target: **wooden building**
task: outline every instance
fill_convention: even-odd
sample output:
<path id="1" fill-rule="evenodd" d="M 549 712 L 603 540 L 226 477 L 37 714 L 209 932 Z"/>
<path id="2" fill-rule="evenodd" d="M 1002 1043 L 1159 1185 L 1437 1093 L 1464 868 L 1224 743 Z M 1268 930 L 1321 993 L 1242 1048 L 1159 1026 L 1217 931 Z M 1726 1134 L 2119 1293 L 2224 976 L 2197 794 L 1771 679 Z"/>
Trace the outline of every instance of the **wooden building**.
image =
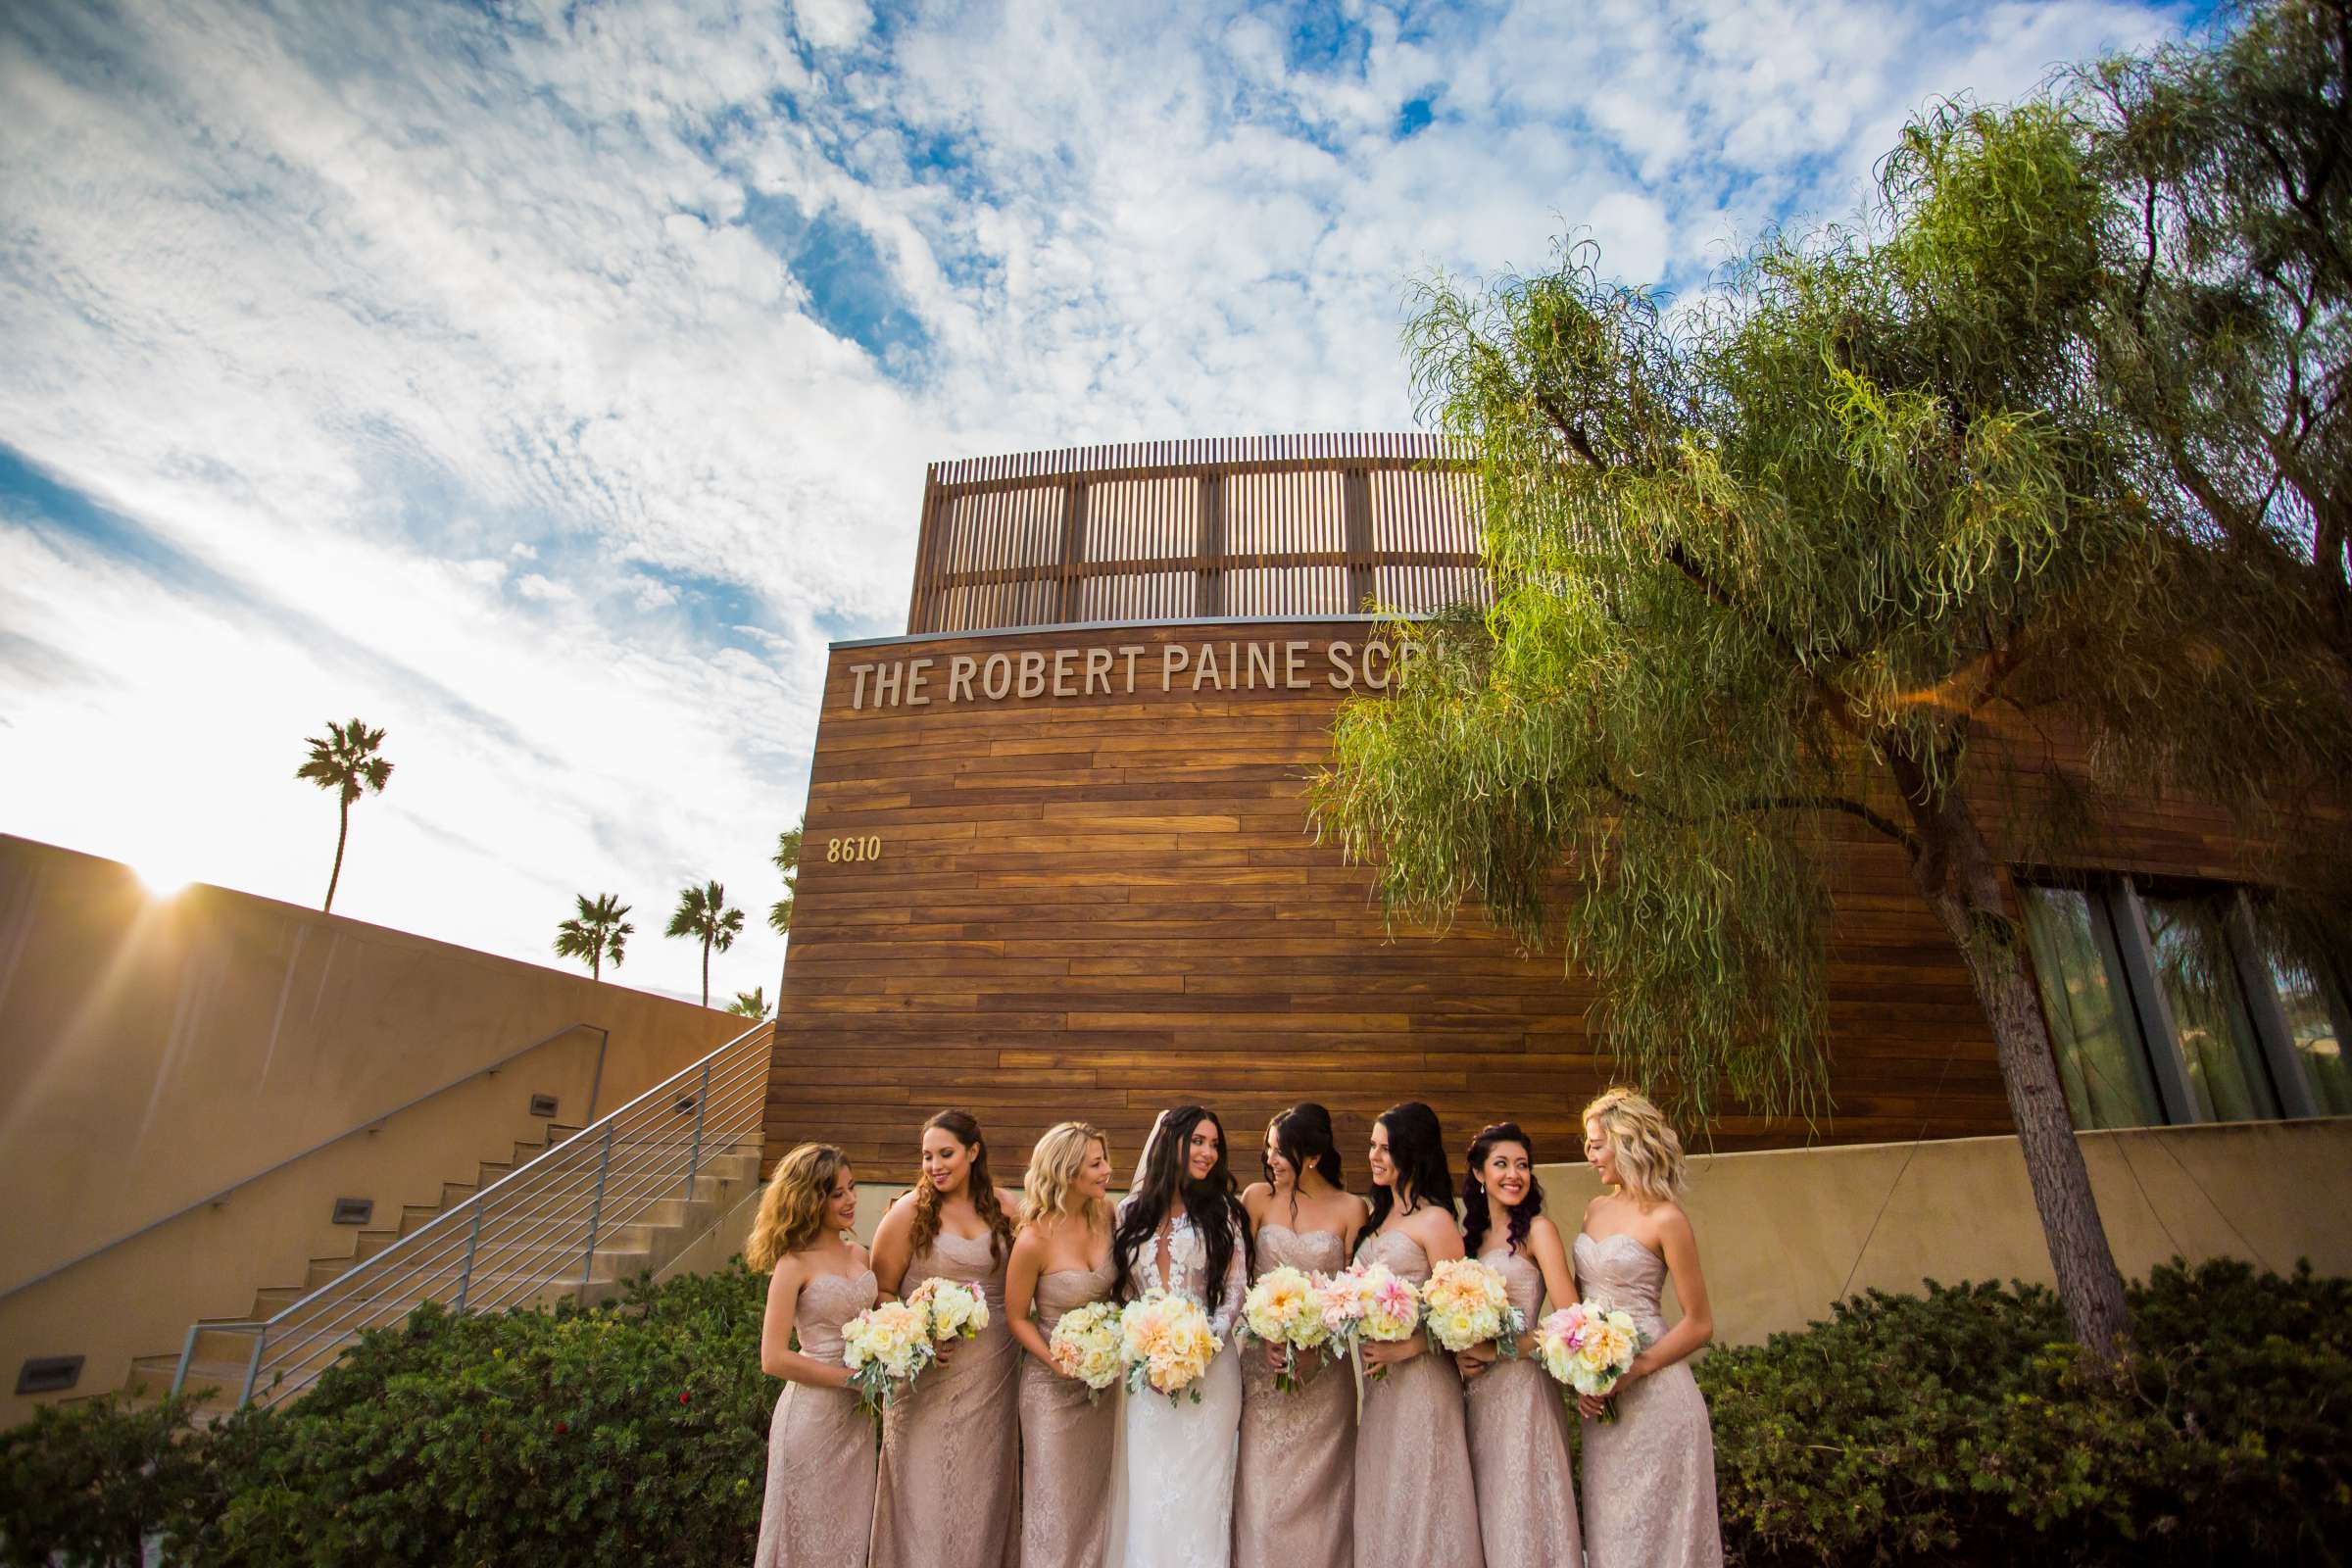
<path id="1" fill-rule="evenodd" d="M 1157 1109 L 1196 1100 L 1221 1112 L 1246 1180 L 1266 1119 L 1303 1098 L 1331 1107 L 1356 1181 L 1370 1116 L 1403 1098 L 1429 1101 L 1458 1147 L 1485 1121 L 1510 1117 L 1530 1129 L 1542 1159 L 1576 1158 L 1579 1107 L 1612 1076 L 1586 1034 L 1592 986 L 1553 956 L 1527 956 L 1470 915 L 1445 933 L 1389 929 L 1365 872 L 1311 836 L 1299 801 L 1345 697 L 1385 688 L 1396 668 L 1362 606 L 1426 611 L 1484 592 L 1475 494 L 1454 451 L 1427 436 L 1353 436 L 1153 444 L 941 464 L 929 472 L 906 636 L 833 646 L 820 715 L 765 1128 L 769 1158 L 810 1137 L 839 1142 L 872 1177 L 907 1179 L 922 1118 L 948 1104 L 976 1113 L 1010 1178 L 1040 1131 L 1072 1116 L 1105 1127 L 1123 1179 Z M 1858 827 L 1839 847 L 1829 987 L 1834 1113 L 1813 1125 L 1734 1113 L 1711 1130 L 1716 1150 L 2005 1133 L 2010 1123 L 1990 1039 L 1959 958 L 1914 892 L 1901 853 Z M 2225 901 L 2236 859 L 2205 816 L 2151 810 L 2105 893 L 2053 893 L 2035 933 L 2063 1000 L 2074 1083 L 2100 1076 L 2110 1051 L 2146 1056 L 2151 1084 L 2199 1073 L 2199 1050 L 2143 1016 L 2131 1041 L 2114 1032 L 2158 930 L 2133 873 L 2204 879 Z M 2336 1085 L 2310 1017 L 2340 1034 L 2341 986 L 2325 976 L 2306 997 L 2240 998 L 2270 1115 L 2329 1108 Z M 2138 1100 L 2093 1102 L 2081 1098 L 2079 1120 L 2199 1120 L 2192 1085 L 2148 1115 Z M 2055 973 L 2068 942 L 2083 970 Z"/>

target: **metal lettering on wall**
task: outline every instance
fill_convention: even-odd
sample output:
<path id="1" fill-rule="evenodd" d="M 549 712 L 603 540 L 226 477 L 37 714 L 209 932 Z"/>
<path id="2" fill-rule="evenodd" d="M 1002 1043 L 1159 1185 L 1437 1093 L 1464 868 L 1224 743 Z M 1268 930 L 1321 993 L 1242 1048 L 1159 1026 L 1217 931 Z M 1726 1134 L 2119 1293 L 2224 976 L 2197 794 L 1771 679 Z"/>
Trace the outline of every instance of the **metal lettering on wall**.
<path id="1" fill-rule="evenodd" d="M 1058 699 L 1127 695 L 1155 687 L 1161 693 L 1271 689 L 1311 690 L 1319 681 L 1331 689 L 1383 691 L 1401 678 L 1404 660 L 1385 642 L 1324 644 L 1321 659 L 1310 658 L 1316 645 L 1304 639 L 1260 642 L 1168 643 L 1157 648 L 1129 644 L 1084 646 L 986 655 L 928 656 L 849 665 L 853 710 L 959 704 L 981 701 Z"/>

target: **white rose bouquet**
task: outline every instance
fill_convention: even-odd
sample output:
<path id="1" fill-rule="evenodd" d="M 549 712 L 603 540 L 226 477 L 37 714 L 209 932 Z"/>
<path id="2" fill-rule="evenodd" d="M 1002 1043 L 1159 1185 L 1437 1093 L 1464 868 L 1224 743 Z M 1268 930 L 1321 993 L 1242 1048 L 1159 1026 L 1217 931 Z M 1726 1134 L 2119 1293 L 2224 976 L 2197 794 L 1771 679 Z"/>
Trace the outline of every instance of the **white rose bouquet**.
<path id="1" fill-rule="evenodd" d="M 973 1339 L 990 1324 L 990 1313 L 985 1297 L 968 1284 L 935 1276 L 922 1281 L 906 1298 L 906 1304 L 925 1314 L 934 1344 L 944 1344 L 958 1338 Z"/>
<path id="2" fill-rule="evenodd" d="M 1290 1393 L 1300 1385 L 1297 1359 L 1300 1350 L 1330 1350 L 1333 1335 L 1325 1314 L 1326 1299 L 1323 1285 L 1303 1271 L 1287 1265 L 1269 1270 L 1250 1288 L 1243 1303 L 1242 1333 L 1284 1348 L 1284 1362 L 1276 1377 L 1277 1390 Z"/>
<path id="3" fill-rule="evenodd" d="M 882 1302 L 856 1315 L 844 1325 L 844 1364 L 850 1372 L 850 1386 L 858 1395 L 861 1405 L 876 1416 L 936 1360 L 936 1351 L 926 1314 L 905 1302 Z"/>
<path id="4" fill-rule="evenodd" d="M 1056 1371 L 1085 1384 L 1091 1402 L 1124 1379 L 1126 1368 L 1122 1353 L 1123 1333 L 1120 1308 L 1113 1302 L 1102 1301 L 1079 1306 L 1061 1315 L 1047 1346 Z"/>

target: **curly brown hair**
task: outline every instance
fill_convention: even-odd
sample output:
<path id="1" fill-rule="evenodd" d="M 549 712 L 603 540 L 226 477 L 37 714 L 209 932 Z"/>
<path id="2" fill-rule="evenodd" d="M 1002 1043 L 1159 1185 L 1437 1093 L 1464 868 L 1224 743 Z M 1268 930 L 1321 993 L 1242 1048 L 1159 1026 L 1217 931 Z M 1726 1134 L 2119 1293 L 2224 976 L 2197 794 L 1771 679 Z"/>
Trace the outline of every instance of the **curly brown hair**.
<path id="1" fill-rule="evenodd" d="M 1011 1219 L 1003 1208 L 988 1166 L 987 1150 L 979 1122 L 967 1112 L 950 1108 L 934 1114 L 924 1123 L 922 1131 L 945 1130 L 973 1152 L 966 1183 L 974 1209 L 990 1228 L 992 1261 L 1002 1263 L 1009 1252 L 1015 1231 Z M 940 1197 L 925 1174 L 915 1182 L 910 1256 L 919 1256 L 934 1243 L 940 1231 Z"/>
<path id="2" fill-rule="evenodd" d="M 827 1228 L 827 1208 L 836 1180 L 849 1163 L 842 1150 L 832 1145 L 808 1144 L 797 1147 L 780 1160 L 762 1197 L 744 1253 L 747 1265 L 756 1272 L 770 1272 L 786 1254 L 804 1250 L 819 1239 Z"/>

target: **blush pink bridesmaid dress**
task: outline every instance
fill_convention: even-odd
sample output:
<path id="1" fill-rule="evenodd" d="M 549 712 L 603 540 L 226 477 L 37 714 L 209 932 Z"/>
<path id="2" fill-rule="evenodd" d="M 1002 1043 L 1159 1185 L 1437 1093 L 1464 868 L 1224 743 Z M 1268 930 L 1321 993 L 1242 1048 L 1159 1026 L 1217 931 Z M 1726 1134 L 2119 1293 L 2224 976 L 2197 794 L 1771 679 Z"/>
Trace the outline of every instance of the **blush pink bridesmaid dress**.
<path id="1" fill-rule="evenodd" d="M 1467 1427 L 1487 1568 L 1541 1568 L 1581 1562 L 1582 1546 L 1569 1440 L 1570 1412 L 1559 1396 L 1558 1387 L 1534 1358 L 1497 1359 L 1486 1372 L 1465 1384 Z M 1531 1327 L 1536 1323 L 1545 1289 L 1537 1263 L 1513 1252 L 1505 1242 L 1483 1253 L 1481 1259 L 1503 1276 L 1512 1301 Z"/>
<path id="2" fill-rule="evenodd" d="M 1440 1351 L 1416 1356 L 1376 1379 L 1367 1377 L 1355 1450 L 1353 1568 L 1486 1568 L 1475 1488 L 1467 1444 L 1462 1387 L 1451 1357 Z M 1383 1262 L 1398 1277 L 1423 1284 L 1432 1272 L 1424 1250 L 1407 1233 L 1393 1231 L 1375 1236 L 1359 1250 L 1363 1260 Z"/>
<path id="3" fill-rule="evenodd" d="M 1019 1410 L 1022 1453 L 1021 1568 L 1109 1568 L 1113 1466 L 1118 1454 L 1120 1394 L 1115 1388 L 1090 1399 L 1087 1387 L 1022 1354 L 1020 1366 Z M 1040 1275 L 1036 1290 L 1037 1325 L 1050 1343 L 1055 1326 L 1066 1311 L 1108 1298 L 1115 1267 L 1108 1257 L 1095 1270 L 1051 1270 Z"/>
<path id="4" fill-rule="evenodd" d="M 1277 1390 L 1261 1345 L 1253 1341 L 1243 1346 L 1244 1398 L 1234 1500 L 1233 1568 L 1351 1568 L 1355 1449 L 1354 1389 L 1351 1369 L 1344 1363 L 1326 1365 L 1303 1353 L 1300 1365 L 1316 1365 L 1303 1387 L 1287 1393 Z M 1270 1220 L 1258 1229 L 1258 1274 L 1286 1265 L 1311 1273 L 1335 1271 L 1346 1263 L 1343 1236 L 1329 1231 L 1296 1232 Z"/>
<path id="5" fill-rule="evenodd" d="M 1723 1560 L 1709 1415 L 1687 1360 L 1638 1381 L 1616 1398 L 1616 1422 L 1584 1421 L 1583 1510 L 1587 1568 L 1718 1568 Z M 1659 1300 L 1667 1270 L 1663 1259 L 1631 1235 L 1617 1234 L 1600 1240 L 1580 1233 L 1574 1242 L 1576 1272 L 1587 1298 L 1629 1313 L 1653 1341 L 1666 1331 Z"/>
<path id="6" fill-rule="evenodd" d="M 764 1499 L 755 1562 L 760 1568 L 865 1568 L 876 1476 L 874 1427 L 853 1392 L 789 1382 L 779 1396 L 772 1418 Z M 844 1324 L 876 1301 L 876 1284 L 870 1268 L 856 1276 L 818 1275 L 804 1284 L 795 1317 L 801 1353 L 835 1366 L 842 1363 Z"/>
<path id="7" fill-rule="evenodd" d="M 900 1293 L 910 1294 L 925 1278 L 940 1277 L 980 1287 L 990 1307 L 990 1324 L 977 1338 L 956 1346 L 951 1359 L 924 1372 L 909 1391 L 886 1408 L 873 1515 L 870 1568 L 1018 1568 L 1020 1467 L 1018 1405 L 1019 1350 L 1004 1314 L 1004 1263 L 992 1255 L 991 1238 L 964 1239 L 944 1231 L 908 1265 Z"/>

